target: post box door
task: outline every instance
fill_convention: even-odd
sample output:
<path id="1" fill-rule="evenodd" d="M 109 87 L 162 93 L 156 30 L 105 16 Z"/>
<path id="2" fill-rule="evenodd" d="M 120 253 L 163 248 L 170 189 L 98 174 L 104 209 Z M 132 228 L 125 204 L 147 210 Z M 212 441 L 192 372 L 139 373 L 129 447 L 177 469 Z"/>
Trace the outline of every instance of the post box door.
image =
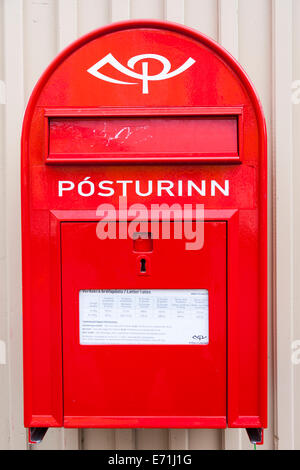
<path id="1" fill-rule="evenodd" d="M 226 222 L 205 222 L 203 248 L 198 251 L 186 250 L 186 239 L 176 239 L 171 235 L 171 239 L 153 239 L 153 248 L 146 252 L 135 251 L 133 239 L 110 239 L 100 240 L 96 235 L 97 222 L 63 222 L 61 226 L 62 254 L 62 288 L 64 423 L 66 427 L 78 426 L 103 427 L 226 427 Z M 192 292 L 207 292 L 208 302 L 208 338 L 197 345 L 197 319 L 195 318 L 195 339 L 189 344 L 126 344 L 126 334 L 122 344 L 82 344 L 82 327 L 80 319 L 80 297 L 83 293 L 98 293 L 106 290 L 113 296 L 118 296 L 124 290 L 134 291 L 138 297 L 142 291 L 154 293 L 159 290 L 169 296 L 185 296 Z M 134 315 L 140 314 L 129 309 L 130 325 L 134 324 Z M 146 265 L 141 270 L 141 259 L 145 260 Z M 172 322 L 172 312 L 168 312 L 169 322 Z M 90 328 L 94 328 L 92 320 Z"/>

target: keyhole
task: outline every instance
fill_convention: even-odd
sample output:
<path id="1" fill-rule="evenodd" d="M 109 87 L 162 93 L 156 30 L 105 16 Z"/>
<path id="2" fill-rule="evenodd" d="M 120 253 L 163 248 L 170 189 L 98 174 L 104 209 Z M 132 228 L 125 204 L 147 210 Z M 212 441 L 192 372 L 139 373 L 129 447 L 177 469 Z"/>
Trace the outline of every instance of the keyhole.
<path id="1" fill-rule="evenodd" d="M 146 271 L 146 259 L 142 258 L 140 261 L 140 271 L 141 273 L 145 273 Z"/>

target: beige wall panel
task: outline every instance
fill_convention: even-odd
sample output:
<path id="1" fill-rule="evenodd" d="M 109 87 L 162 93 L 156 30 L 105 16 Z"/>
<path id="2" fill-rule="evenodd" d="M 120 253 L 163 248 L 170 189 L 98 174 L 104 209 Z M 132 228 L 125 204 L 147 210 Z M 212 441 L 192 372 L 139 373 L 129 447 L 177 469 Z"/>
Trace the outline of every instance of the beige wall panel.
<path id="1" fill-rule="evenodd" d="M 222 448 L 222 436 L 221 431 L 212 429 L 194 429 L 189 431 L 189 449 L 194 450 L 218 450 Z"/>
<path id="2" fill-rule="evenodd" d="M 7 344 L 8 321 L 6 311 L 6 281 L 5 283 L 6 266 L 5 225 L 4 227 L 5 213 L 5 178 L 4 165 L 5 161 L 4 152 L 4 127 L 5 107 L 6 95 L 5 97 L 4 64 L 4 16 L 3 1 L 0 4 L 0 93 L 0 222 L 0 311 L 0 382 L 1 386 L 0 419 L 0 449 L 4 449 L 9 447 L 9 411 L 7 405 L 9 402 L 9 382 L 6 350 Z"/>
<path id="3" fill-rule="evenodd" d="M 218 42 L 224 47 L 237 59 L 239 55 L 238 46 L 239 48 L 238 39 L 238 33 L 239 29 L 238 20 L 238 8 L 239 4 L 238 0 L 218 0 Z"/>
<path id="4" fill-rule="evenodd" d="M 300 356 L 300 288 L 300 249 L 299 245 L 300 235 L 300 189 L 299 185 L 300 177 L 300 119 L 300 29 L 300 0 L 293 0 L 293 62 L 293 82 L 298 82 L 293 85 L 298 87 L 295 90 L 298 103 L 293 103 L 293 143 L 294 149 L 293 168 L 293 188 L 294 210 L 293 214 L 294 222 L 294 268 L 295 272 L 294 279 L 294 315 L 293 340 L 295 347 L 291 353 L 294 352 L 295 359 L 294 370 L 294 390 L 295 404 L 294 408 L 295 424 L 294 433 L 295 431 L 295 448 L 300 450 Z"/>
<path id="5" fill-rule="evenodd" d="M 218 0 L 185 0 L 185 24 L 190 27 L 194 28 L 216 40 L 218 39 Z"/>
<path id="6" fill-rule="evenodd" d="M 115 449 L 115 431 L 108 429 L 85 429 L 83 435 L 82 449 L 86 450 L 104 450 Z"/>
<path id="7" fill-rule="evenodd" d="M 277 334 L 275 339 L 276 355 L 276 411 L 276 432 L 278 439 L 277 445 L 279 449 L 293 449 L 295 444 L 294 425 L 295 416 L 294 369 L 291 360 L 291 347 L 293 336 L 294 304 L 294 236 L 293 214 L 294 210 L 293 175 L 292 103 L 291 98 L 292 68 L 292 32 L 293 4 L 292 0 L 273 0 L 273 51 L 274 67 L 273 71 L 274 129 L 274 146 L 276 169 L 275 173 L 276 183 L 276 299 L 277 306 L 276 319 L 276 330 Z"/>
<path id="8" fill-rule="evenodd" d="M 6 85 L 6 102 L 4 114 L 5 118 L 4 140 L 5 176 L 5 215 L 2 228 L 5 233 L 6 246 L 5 251 L 5 276 L 6 302 L 7 328 L 6 332 L 7 350 L 8 389 L 9 399 L 3 406 L 7 408 L 9 419 L 9 425 L 7 432 L 10 449 L 26 449 L 26 433 L 22 424 L 23 411 L 22 388 L 22 326 L 21 277 L 20 190 L 20 144 L 21 126 L 24 107 L 23 42 L 23 5 L 21 0 L 5 0 L 3 4 L 4 12 L 4 78 Z"/>
<path id="9" fill-rule="evenodd" d="M 130 10 L 132 19 L 137 18 L 146 18 L 159 19 L 163 19 L 164 15 L 164 0 L 131 0 L 131 8 Z"/>
<path id="10" fill-rule="evenodd" d="M 136 447 L 136 430 L 132 429 L 116 429 L 115 432 L 115 449 L 120 450 L 128 450 L 135 449 Z"/>
<path id="11" fill-rule="evenodd" d="M 77 38 L 78 34 L 78 0 L 57 0 L 57 19 L 56 23 L 57 37 L 57 42 L 58 50 L 60 51 L 66 47 Z"/>
<path id="12" fill-rule="evenodd" d="M 165 0 L 164 15 L 164 19 L 170 21 L 180 23 L 184 23 L 185 11 L 185 0 Z"/>
<path id="13" fill-rule="evenodd" d="M 78 0 L 78 35 L 79 37 L 106 24 L 110 21 L 109 15 L 110 15 L 110 0 Z"/>
<path id="14" fill-rule="evenodd" d="M 222 449 L 222 431 L 217 429 L 216 430 L 212 429 L 192 429 L 188 431 L 189 441 L 189 449 L 194 449 L 194 450 L 198 449 L 205 450 L 214 449 L 218 450 Z"/>
<path id="15" fill-rule="evenodd" d="M 169 444 L 168 446 L 170 450 L 185 450 L 189 449 L 189 430 L 185 429 L 170 429 L 169 432 Z"/>
<path id="16" fill-rule="evenodd" d="M 141 450 L 151 450 L 156 449 L 163 450 L 169 448 L 169 431 L 166 429 L 138 429 L 136 435 L 136 449 Z"/>
<path id="17" fill-rule="evenodd" d="M 8 325 L 6 311 L 6 294 L 5 290 L 6 284 L 1 281 L 5 279 L 5 271 L 6 269 L 5 258 L 2 253 L 0 260 L 0 336 L 0 374 L 1 392 L 0 396 L 1 400 L 0 409 L 0 449 L 7 449 L 10 447 L 9 434 L 9 429 L 10 425 L 9 418 L 9 410 L 7 405 L 10 399 L 9 394 L 9 381 L 7 360 L 8 360 L 6 351 L 7 347 L 7 331 Z M 2 202 L 0 214 L 1 220 L 3 220 L 4 205 Z M 0 191 L 1 203 L 3 200 L 4 191 Z M 0 182 L 2 183 L 3 179 L 1 176 Z M 3 247 L 1 251 L 3 252 Z"/>
<path id="18" fill-rule="evenodd" d="M 130 0 L 110 0 L 111 7 L 110 8 L 111 16 L 110 18 L 111 22 L 122 21 L 128 19 L 130 19 L 130 7 L 131 3 Z"/>
<path id="19" fill-rule="evenodd" d="M 24 75 L 25 97 L 27 101 L 35 84 L 46 67 L 55 56 L 57 51 L 56 34 L 56 4 L 55 0 L 49 0 L 46 2 L 42 0 L 37 1 L 25 0 L 24 3 Z"/>
<path id="20" fill-rule="evenodd" d="M 119 449 L 119 450 L 123 449 L 128 450 L 135 449 L 136 443 L 136 430 L 132 429 L 85 429 L 81 431 L 82 442 L 81 440 L 81 445 L 84 450 Z"/>
<path id="21" fill-rule="evenodd" d="M 164 19 L 170 21 L 172 21 L 176 23 L 184 23 L 184 11 L 185 1 L 183 0 L 165 0 Z"/>
<path id="22" fill-rule="evenodd" d="M 271 0 L 251 0 L 251 3 L 247 0 L 239 0 L 238 18 L 239 20 L 239 61 L 253 82 L 261 100 L 268 124 L 270 124 L 272 108 L 272 90 L 271 86 L 272 80 L 272 4 Z"/>

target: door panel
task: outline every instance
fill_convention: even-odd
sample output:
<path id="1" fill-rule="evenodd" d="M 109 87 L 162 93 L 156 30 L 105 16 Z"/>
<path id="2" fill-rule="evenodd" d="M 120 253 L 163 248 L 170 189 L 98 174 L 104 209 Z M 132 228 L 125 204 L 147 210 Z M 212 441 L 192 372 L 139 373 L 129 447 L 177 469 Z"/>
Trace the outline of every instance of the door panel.
<path id="1" fill-rule="evenodd" d="M 226 222 L 204 222 L 204 247 L 198 251 L 189 251 L 185 249 L 186 240 L 168 239 L 153 240 L 153 249 L 145 254 L 148 272 L 140 273 L 140 260 L 143 253 L 134 251 L 133 239 L 112 239 L 100 240 L 96 235 L 97 222 L 64 222 L 62 226 L 62 286 L 64 405 L 65 426 L 106 427 L 225 427 L 226 423 Z M 86 345 L 80 344 L 79 309 L 79 294 L 81 290 L 94 290 L 131 289 L 137 290 L 162 289 L 208 289 L 209 329 L 209 344 L 150 344 Z"/>

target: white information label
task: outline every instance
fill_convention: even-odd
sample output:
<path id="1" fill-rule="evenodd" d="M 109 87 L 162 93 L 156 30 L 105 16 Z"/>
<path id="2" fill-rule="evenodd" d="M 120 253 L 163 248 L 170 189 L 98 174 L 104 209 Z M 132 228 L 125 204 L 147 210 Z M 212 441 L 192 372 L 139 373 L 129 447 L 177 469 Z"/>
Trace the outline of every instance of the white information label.
<path id="1" fill-rule="evenodd" d="M 209 324 L 208 291 L 203 289 L 154 289 L 150 290 L 81 290 L 79 296 L 80 330 L 80 345 L 129 344 L 194 344 L 203 345 L 209 342 Z"/>

